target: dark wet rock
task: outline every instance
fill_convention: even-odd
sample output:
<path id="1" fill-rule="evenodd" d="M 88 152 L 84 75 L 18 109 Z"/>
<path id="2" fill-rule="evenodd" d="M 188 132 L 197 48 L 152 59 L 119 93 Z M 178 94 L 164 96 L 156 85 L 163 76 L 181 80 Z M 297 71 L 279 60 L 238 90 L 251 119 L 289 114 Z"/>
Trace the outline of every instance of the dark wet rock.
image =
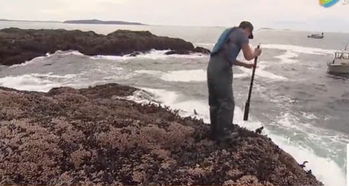
<path id="1" fill-rule="evenodd" d="M 91 31 L 85 32 L 78 30 L 73 30 L 69 31 L 61 29 L 55 30 L 49 30 L 43 29 L 37 30 L 29 29 L 8 28 L 0 30 L 0 64 L 7 65 L 19 64 L 39 56 L 42 56 L 48 53 L 53 53 L 59 50 L 65 51 L 68 50 L 77 50 L 86 55 L 125 55 L 129 54 L 133 56 L 137 55 L 140 53 L 149 51 L 153 49 L 160 50 L 168 50 L 179 51 L 186 54 L 197 52 L 205 53 L 207 52 L 203 49 L 194 48 L 193 44 L 177 38 L 172 38 L 154 35 L 148 31 L 136 31 L 118 30 L 107 35 L 97 34 Z"/>
<path id="2" fill-rule="evenodd" d="M 193 50 L 198 53 L 210 54 L 210 50 L 207 49 L 202 47 L 197 47 Z"/>
<path id="3" fill-rule="evenodd" d="M 302 168 L 305 168 L 307 163 L 308 163 L 308 161 L 305 161 L 301 164 L 298 165 Z"/>
<path id="4" fill-rule="evenodd" d="M 139 104 L 120 98 L 134 94 L 137 89 L 116 84 L 107 84 L 78 90 L 66 87 L 53 89 L 47 93 L 20 91 L 0 87 L 0 184 L 137 184 L 186 185 L 190 184 L 209 185 L 223 184 L 232 185 L 278 185 L 322 185 L 311 173 L 303 170 L 295 160 L 276 145 L 268 138 L 234 125 L 234 130 L 240 135 L 230 143 L 217 144 L 209 139 L 209 126 L 197 119 L 180 117 L 177 112 L 169 110 L 156 104 Z"/>
<path id="5" fill-rule="evenodd" d="M 263 126 L 261 127 L 256 129 L 255 131 L 257 134 L 261 134 L 264 128 Z"/>

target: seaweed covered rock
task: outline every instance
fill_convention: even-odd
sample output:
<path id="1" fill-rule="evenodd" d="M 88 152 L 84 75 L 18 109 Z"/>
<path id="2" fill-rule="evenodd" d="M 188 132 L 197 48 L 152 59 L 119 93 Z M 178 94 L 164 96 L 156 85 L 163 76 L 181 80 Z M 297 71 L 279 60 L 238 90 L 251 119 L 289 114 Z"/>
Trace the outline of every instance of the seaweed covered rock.
<path id="1" fill-rule="evenodd" d="M 163 37 L 154 35 L 148 31 L 138 31 L 118 30 L 107 35 L 97 34 L 91 31 L 85 32 L 78 30 L 72 30 L 70 31 L 61 29 L 53 30 L 42 29 L 38 30 L 13 28 L 8 28 L 0 30 L 0 64 L 7 65 L 19 64 L 39 56 L 42 56 L 48 53 L 53 53 L 59 50 L 77 50 L 86 55 L 118 55 L 135 54 L 149 51 L 153 49 L 160 50 L 170 50 L 172 54 L 180 53 L 175 51 L 185 52 L 187 54 L 195 52 L 204 53 L 209 53 L 209 51 L 200 47 L 194 48 L 192 43 L 176 38 Z"/>
<path id="2" fill-rule="evenodd" d="M 266 137 L 236 126 L 240 136 L 230 143 L 224 144 L 217 144 L 208 138 L 209 126 L 196 119 L 181 117 L 175 112 L 156 104 L 140 104 L 121 98 L 134 94 L 138 89 L 116 84 L 108 84 L 79 90 L 66 87 L 53 89 L 47 93 L 20 91 L 0 87 L 0 184 L 74 184 L 78 183 L 89 184 L 194 184 L 258 185 L 322 185 L 314 176 L 305 172 L 290 155 L 286 153 Z"/>

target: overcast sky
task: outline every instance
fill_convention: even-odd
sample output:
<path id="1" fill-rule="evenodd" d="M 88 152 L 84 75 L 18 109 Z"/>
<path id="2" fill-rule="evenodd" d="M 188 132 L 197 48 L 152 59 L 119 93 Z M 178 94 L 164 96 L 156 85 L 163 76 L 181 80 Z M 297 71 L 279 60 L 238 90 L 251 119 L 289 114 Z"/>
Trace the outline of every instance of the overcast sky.
<path id="1" fill-rule="evenodd" d="M 344 5 L 344 0 L 330 8 L 324 8 L 319 5 L 319 0 L 0 0 L 0 19 L 50 20 L 87 19 L 95 18 L 105 20 L 113 20 L 134 21 L 148 24 L 165 25 L 181 25 L 204 26 L 230 26 L 238 24 L 242 20 L 249 20 L 258 27 L 287 28 L 301 30 L 315 30 L 328 31 L 349 32 L 349 5 Z"/>

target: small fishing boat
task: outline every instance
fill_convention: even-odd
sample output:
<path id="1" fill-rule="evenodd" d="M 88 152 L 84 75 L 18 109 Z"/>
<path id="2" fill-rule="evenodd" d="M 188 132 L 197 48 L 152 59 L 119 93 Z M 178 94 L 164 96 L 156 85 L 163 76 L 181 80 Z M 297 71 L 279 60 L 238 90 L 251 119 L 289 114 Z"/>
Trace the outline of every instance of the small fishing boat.
<path id="1" fill-rule="evenodd" d="M 331 74 L 339 74 L 337 75 L 345 74 L 349 74 L 349 52 L 348 50 L 345 50 L 341 51 L 335 52 L 335 56 L 332 62 L 328 63 L 328 72 Z"/>
<path id="2" fill-rule="evenodd" d="M 308 38 L 319 39 L 323 39 L 324 37 L 324 33 L 320 33 L 322 34 L 311 34 L 307 36 Z"/>

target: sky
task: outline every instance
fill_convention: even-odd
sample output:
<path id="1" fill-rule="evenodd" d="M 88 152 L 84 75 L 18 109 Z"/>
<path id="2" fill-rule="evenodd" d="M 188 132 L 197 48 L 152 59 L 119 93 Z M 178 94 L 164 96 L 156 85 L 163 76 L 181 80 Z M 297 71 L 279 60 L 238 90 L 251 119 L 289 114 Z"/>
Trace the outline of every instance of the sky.
<path id="1" fill-rule="evenodd" d="M 61 21 L 75 19 L 88 19 L 115 20 L 141 22 L 146 24 L 163 25 L 206 26 L 233 26 L 238 24 L 242 20 L 249 20 L 258 28 L 264 27 L 303 30 L 349 32 L 349 4 L 345 6 L 344 1 L 349 2 L 349 0 L 343 0 L 332 7 L 328 8 L 324 8 L 319 5 L 319 0 L 0 0 L 0 19 L 42 20 L 52 20 Z"/>

